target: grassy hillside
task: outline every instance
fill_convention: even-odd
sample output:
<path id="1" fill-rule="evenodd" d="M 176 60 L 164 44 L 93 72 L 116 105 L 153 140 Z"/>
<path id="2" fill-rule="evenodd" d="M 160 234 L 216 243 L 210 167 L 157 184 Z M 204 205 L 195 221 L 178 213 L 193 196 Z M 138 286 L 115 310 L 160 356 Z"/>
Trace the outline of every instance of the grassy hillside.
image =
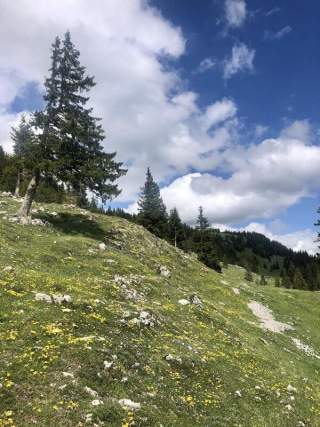
<path id="1" fill-rule="evenodd" d="M 9 221 L 20 203 L 9 198 L 0 198 L 0 426 L 152 426 L 255 426 L 320 426 L 320 333 L 320 294 L 263 287 L 245 282 L 243 269 L 232 265 L 220 275 L 206 268 L 193 257 L 185 254 L 153 236 L 142 228 L 119 218 L 92 214 L 73 207 L 54 205 L 36 205 L 35 217 L 48 221 L 51 226 L 19 225 Z M 272 310 L 275 319 L 293 326 L 293 330 L 277 333 L 261 328 L 259 320 L 247 306 L 253 299 Z M 171 277 L 159 273 L 161 265 L 170 271 Z"/>

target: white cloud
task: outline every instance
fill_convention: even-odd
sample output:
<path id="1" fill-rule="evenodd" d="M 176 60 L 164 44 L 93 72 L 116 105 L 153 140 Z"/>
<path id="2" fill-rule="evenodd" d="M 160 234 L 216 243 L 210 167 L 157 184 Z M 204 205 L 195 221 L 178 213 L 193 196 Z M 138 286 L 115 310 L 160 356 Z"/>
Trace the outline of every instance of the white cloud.
<path id="1" fill-rule="evenodd" d="M 293 122 L 288 126 L 282 130 L 280 136 L 284 138 L 295 139 L 300 140 L 306 142 L 310 142 L 311 134 L 311 126 L 308 120 L 298 120 Z"/>
<path id="2" fill-rule="evenodd" d="M 201 61 L 198 68 L 196 72 L 201 73 L 205 72 L 216 67 L 217 66 L 217 62 L 215 59 L 208 57 Z"/>
<path id="3" fill-rule="evenodd" d="M 257 138 L 258 138 L 264 135 L 269 129 L 269 127 L 267 126 L 259 125 L 259 124 L 255 126 L 254 133 Z"/>
<path id="4" fill-rule="evenodd" d="M 292 32 L 292 27 L 288 25 L 284 27 L 277 31 L 266 30 L 264 33 L 264 39 L 267 40 L 279 40 L 283 38 L 287 35 Z"/>
<path id="5" fill-rule="evenodd" d="M 270 11 L 265 12 L 265 16 L 268 17 L 275 14 L 280 12 L 282 10 L 278 7 L 276 7 L 269 10 Z"/>
<path id="6" fill-rule="evenodd" d="M 234 27 L 234 28 L 242 26 L 246 18 L 247 11 L 246 8 L 246 4 L 244 0 L 226 0 L 225 3 L 225 16 L 227 24 L 230 27 Z"/>
<path id="7" fill-rule="evenodd" d="M 20 119 L 21 115 L 22 114 L 8 113 L 0 110 L 0 144 L 7 153 L 12 153 L 12 142 L 10 138 L 10 136 L 11 128 L 17 125 Z"/>
<path id="8" fill-rule="evenodd" d="M 202 205 L 207 215 L 212 223 L 233 224 L 263 218 L 268 219 L 296 203 L 304 197 L 312 195 L 317 188 L 320 177 L 320 147 L 309 143 L 309 134 L 300 130 L 307 127 L 306 121 L 296 122 L 290 127 L 283 131 L 277 139 L 267 139 L 260 144 L 250 146 L 246 148 L 233 146 L 223 152 L 222 157 L 228 167 L 232 172 L 230 176 L 225 178 L 207 173 L 191 173 L 180 177 L 161 190 L 165 202 L 169 208 L 176 206 L 185 221 L 192 223 L 196 219 L 198 206 Z M 293 137 L 287 135 L 294 129 L 299 130 Z"/>
<path id="9" fill-rule="evenodd" d="M 224 61 L 224 69 L 223 74 L 225 79 L 229 79 L 234 75 L 240 72 L 249 71 L 253 71 L 253 63 L 255 55 L 255 49 L 250 49 L 243 43 L 241 43 L 233 46 L 231 56 Z"/>

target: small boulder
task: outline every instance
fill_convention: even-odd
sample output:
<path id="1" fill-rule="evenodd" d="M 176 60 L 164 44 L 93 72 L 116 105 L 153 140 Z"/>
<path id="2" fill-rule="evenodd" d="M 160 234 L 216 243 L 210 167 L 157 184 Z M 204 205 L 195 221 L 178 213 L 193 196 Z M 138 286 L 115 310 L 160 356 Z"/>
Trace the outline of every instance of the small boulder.
<path id="1" fill-rule="evenodd" d="M 192 296 L 191 294 L 190 300 L 191 304 L 195 305 L 199 308 L 203 308 L 203 303 L 199 297 L 195 294 L 193 294 Z"/>
<path id="2" fill-rule="evenodd" d="M 171 273 L 167 267 L 162 265 L 162 266 L 159 267 L 159 274 L 164 277 L 166 278 L 170 278 L 171 277 Z"/>
<path id="3" fill-rule="evenodd" d="M 101 242 L 98 246 L 100 251 L 105 251 L 106 249 L 106 244 L 102 242 L 102 244 Z"/>
<path id="4" fill-rule="evenodd" d="M 103 404 L 103 401 L 99 399 L 96 399 L 92 401 L 91 404 L 93 406 L 98 406 Z"/>
<path id="5" fill-rule="evenodd" d="M 189 305 L 190 303 L 190 301 L 186 299 L 180 299 L 178 302 L 179 304 L 184 305 Z"/>
<path id="6" fill-rule="evenodd" d="M 155 322 L 155 318 L 154 317 L 150 312 L 146 311 L 141 311 L 139 317 L 139 323 L 145 326 L 154 326 Z"/>
<path id="7" fill-rule="evenodd" d="M 90 396 L 94 398 L 98 398 L 99 396 L 97 392 L 89 387 L 86 386 L 84 389 L 84 391 L 90 395 Z"/>
<path id="8" fill-rule="evenodd" d="M 172 355 L 173 354 L 169 354 L 165 356 L 165 360 L 169 362 L 173 362 L 182 363 L 182 361 L 181 357 Z"/>
<path id="9" fill-rule="evenodd" d="M 129 410 L 137 410 L 141 408 L 141 404 L 137 402 L 135 402 L 129 399 L 122 399 L 118 400 L 118 402 L 121 406 L 123 408 Z"/>
<path id="10" fill-rule="evenodd" d="M 53 301 L 50 295 L 43 293 L 36 293 L 35 298 L 36 301 L 43 301 L 47 303 L 52 303 Z"/>

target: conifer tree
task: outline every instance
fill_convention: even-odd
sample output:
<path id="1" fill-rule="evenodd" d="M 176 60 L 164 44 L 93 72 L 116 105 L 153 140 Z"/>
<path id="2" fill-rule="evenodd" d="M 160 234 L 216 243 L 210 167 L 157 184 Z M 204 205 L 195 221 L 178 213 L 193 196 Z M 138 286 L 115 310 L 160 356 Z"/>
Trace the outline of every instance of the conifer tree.
<path id="1" fill-rule="evenodd" d="M 35 137 L 34 133 L 32 129 L 31 123 L 27 121 L 26 117 L 22 114 L 20 122 L 17 127 L 12 127 L 11 136 L 12 141 L 13 139 L 13 147 L 17 169 L 17 178 L 15 190 L 15 197 L 20 197 L 21 182 L 22 178 L 23 170 L 32 164 L 33 161 L 32 156 L 33 150 L 32 150 Z"/>
<path id="2" fill-rule="evenodd" d="M 2 173 L 4 168 L 5 162 L 5 153 L 2 146 L 0 144 L 0 174 Z"/>
<path id="3" fill-rule="evenodd" d="M 182 240 L 183 236 L 183 229 L 182 222 L 180 218 L 179 214 L 176 208 L 174 208 L 170 211 L 168 219 L 168 233 L 169 241 L 174 244 L 175 247 L 179 246 Z"/>
<path id="4" fill-rule="evenodd" d="M 281 286 L 288 289 L 292 289 L 293 287 L 293 285 L 290 278 L 287 274 L 284 274 L 281 281 Z"/>
<path id="5" fill-rule="evenodd" d="M 319 244 L 318 248 L 320 249 L 320 232 L 319 232 L 317 237 L 317 241 Z M 320 227 L 320 218 L 315 224 L 315 226 Z M 320 215 L 320 207 L 317 211 L 317 213 L 319 213 Z M 317 253 L 318 257 L 320 256 L 319 252 L 318 255 Z"/>
<path id="6" fill-rule="evenodd" d="M 262 275 L 260 279 L 260 283 L 258 283 L 262 286 L 268 285 L 267 284 L 267 282 L 264 275 Z"/>
<path id="7" fill-rule="evenodd" d="M 160 237 L 164 237 L 166 235 L 167 219 L 166 208 L 164 204 L 160 194 L 160 190 L 158 184 L 154 180 L 150 168 L 147 168 L 145 184 L 141 189 L 141 193 L 138 202 L 138 206 L 139 214 L 138 219 L 140 223 L 150 231 Z"/>
<path id="8" fill-rule="evenodd" d="M 209 228 L 209 223 L 208 219 L 204 216 L 203 212 L 203 208 L 201 205 L 199 208 L 199 214 L 197 220 L 197 229 L 201 232 L 203 232 Z"/>
<path id="9" fill-rule="evenodd" d="M 115 182 L 120 176 L 126 173 L 121 164 L 114 161 L 115 153 L 104 153 L 102 142 L 105 137 L 102 127 L 97 118 L 92 115 L 92 109 L 86 106 L 89 99 L 86 95 L 95 84 L 93 77 L 86 74 L 86 70 L 80 63 L 80 54 L 72 42 L 70 33 L 66 32 L 62 44 L 58 36 L 52 46 L 52 50 L 50 74 L 45 83 L 45 92 L 44 99 L 46 103 L 44 110 L 36 113 L 34 123 L 37 132 L 36 148 L 37 152 L 32 170 L 32 177 L 26 192 L 25 199 L 20 211 L 22 217 L 28 216 L 40 180 L 47 176 L 53 176 L 57 179 L 72 186 L 76 190 L 89 190 L 104 201 L 117 196 L 120 192 Z"/>
<path id="10" fill-rule="evenodd" d="M 229 266 L 227 257 L 225 255 L 223 258 L 223 267 L 224 269 L 228 269 Z"/>
<path id="11" fill-rule="evenodd" d="M 296 268 L 294 273 L 293 278 L 292 284 L 294 289 L 305 290 L 307 289 L 307 284 L 299 268 Z"/>

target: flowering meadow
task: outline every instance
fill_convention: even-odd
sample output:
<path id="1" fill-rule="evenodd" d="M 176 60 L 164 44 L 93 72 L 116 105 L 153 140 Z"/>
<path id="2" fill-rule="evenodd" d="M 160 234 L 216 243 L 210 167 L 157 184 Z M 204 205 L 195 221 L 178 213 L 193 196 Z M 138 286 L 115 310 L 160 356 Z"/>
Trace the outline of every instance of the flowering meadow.
<path id="1" fill-rule="evenodd" d="M 57 426 L 85 426 L 146 427 L 161 426 L 246 427 L 283 426 L 287 427 L 320 426 L 320 293 L 279 289 L 268 285 L 263 287 L 244 279 L 245 271 L 238 266 L 229 266 L 221 275 L 200 264 L 194 255 L 184 253 L 152 235 L 141 227 L 120 218 L 90 213 L 70 205 L 35 204 L 33 216 L 42 220 L 45 225 L 19 225 L 12 220 L 20 202 L 8 197 L 1 197 L 0 206 L 0 427 Z M 289 325 L 290 329 L 279 333 L 266 329 L 247 306 L 253 299 L 270 309 L 276 319 Z"/>

